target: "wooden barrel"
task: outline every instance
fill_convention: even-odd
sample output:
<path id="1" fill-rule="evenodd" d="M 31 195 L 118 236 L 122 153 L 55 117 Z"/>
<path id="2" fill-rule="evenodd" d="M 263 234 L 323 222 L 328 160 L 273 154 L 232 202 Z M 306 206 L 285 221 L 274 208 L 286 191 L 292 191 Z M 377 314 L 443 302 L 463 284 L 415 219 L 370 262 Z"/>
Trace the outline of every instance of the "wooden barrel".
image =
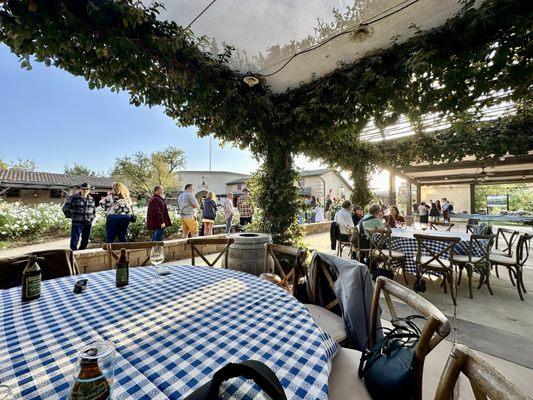
<path id="1" fill-rule="evenodd" d="M 265 244 L 271 242 L 271 238 L 269 234 L 245 232 L 229 235 L 228 236 L 234 239 L 234 243 L 229 247 L 228 256 L 228 268 L 245 272 L 258 276 L 263 273 L 265 252 Z"/>

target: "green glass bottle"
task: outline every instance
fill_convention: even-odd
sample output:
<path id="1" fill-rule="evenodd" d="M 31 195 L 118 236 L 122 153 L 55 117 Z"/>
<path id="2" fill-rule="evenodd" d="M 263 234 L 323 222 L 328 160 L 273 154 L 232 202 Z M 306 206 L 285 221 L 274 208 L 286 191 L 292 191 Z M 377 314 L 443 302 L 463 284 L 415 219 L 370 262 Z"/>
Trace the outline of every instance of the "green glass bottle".
<path id="1" fill-rule="evenodd" d="M 31 255 L 22 275 L 22 301 L 30 301 L 39 298 L 41 294 L 41 277 L 42 279 L 41 269 L 36 260 L 35 255 Z"/>
<path id="2" fill-rule="evenodd" d="M 122 287 L 128 285 L 129 281 L 129 263 L 126 257 L 126 250 L 122 247 L 121 252 L 119 259 L 116 264 L 116 287 Z"/>

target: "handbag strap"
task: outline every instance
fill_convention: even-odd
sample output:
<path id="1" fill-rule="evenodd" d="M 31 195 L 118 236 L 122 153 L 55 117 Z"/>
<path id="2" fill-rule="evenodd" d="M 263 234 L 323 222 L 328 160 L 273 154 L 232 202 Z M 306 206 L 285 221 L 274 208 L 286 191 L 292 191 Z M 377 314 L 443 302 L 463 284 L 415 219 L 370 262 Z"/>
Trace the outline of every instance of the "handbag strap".
<path id="1" fill-rule="evenodd" d="M 236 377 L 243 377 L 247 379 L 251 379 L 269 396 L 275 400 L 287 400 L 284 390 L 278 379 L 273 371 L 263 363 L 255 360 L 247 360 L 240 363 L 229 363 L 217 371 L 214 375 L 212 380 L 198 389 L 186 398 L 186 400 L 214 400 L 218 399 L 218 393 L 223 382 Z"/>

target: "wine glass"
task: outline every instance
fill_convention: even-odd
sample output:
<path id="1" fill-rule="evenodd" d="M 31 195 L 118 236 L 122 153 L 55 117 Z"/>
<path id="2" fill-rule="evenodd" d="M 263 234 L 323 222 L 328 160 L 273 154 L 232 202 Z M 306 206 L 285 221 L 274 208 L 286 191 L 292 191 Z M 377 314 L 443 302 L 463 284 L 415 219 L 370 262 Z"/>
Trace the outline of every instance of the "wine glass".
<path id="1" fill-rule="evenodd" d="M 170 274 L 170 270 L 168 266 L 162 265 L 164 258 L 164 247 L 161 245 L 156 245 L 151 248 L 150 255 L 150 261 L 152 265 L 156 266 L 156 272 L 158 276 L 158 280 L 162 279 L 161 276 Z"/>
<path id="2" fill-rule="evenodd" d="M 14 398 L 13 394 L 10 387 L 6 385 L 0 385 L 0 400 L 13 400 Z"/>

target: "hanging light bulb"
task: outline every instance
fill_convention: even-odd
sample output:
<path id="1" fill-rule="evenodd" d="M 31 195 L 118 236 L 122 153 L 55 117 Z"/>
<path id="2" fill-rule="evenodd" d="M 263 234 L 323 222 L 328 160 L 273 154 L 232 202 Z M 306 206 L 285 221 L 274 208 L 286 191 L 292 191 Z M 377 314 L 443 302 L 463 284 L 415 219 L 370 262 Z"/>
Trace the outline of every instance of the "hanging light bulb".
<path id="1" fill-rule="evenodd" d="M 253 76 L 247 76 L 243 78 L 243 81 L 250 87 L 252 87 L 258 84 L 259 83 L 259 79 Z"/>

